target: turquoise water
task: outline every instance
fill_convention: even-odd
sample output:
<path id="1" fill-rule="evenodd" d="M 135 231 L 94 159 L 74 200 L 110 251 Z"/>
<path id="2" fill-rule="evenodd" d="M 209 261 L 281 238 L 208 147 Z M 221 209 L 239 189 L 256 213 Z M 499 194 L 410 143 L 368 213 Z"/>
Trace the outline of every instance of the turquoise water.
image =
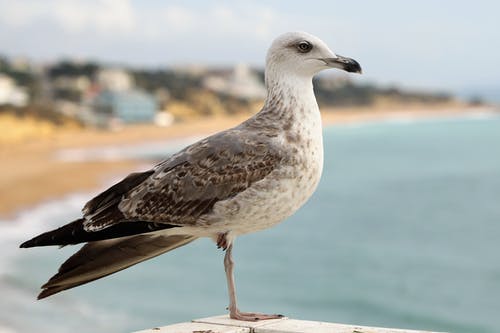
<path id="1" fill-rule="evenodd" d="M 293 217 L 273 229 L 239 238 L 235 244 L 236 278 L 240 307 L 244 310 L 282 313 L 295 318 L 359 324 L 456 332 L 497 332 L 500 325 L 500 164 L 500 116 L 411 122 L 387 122 L 330 127 L 325 132 L 325 167 L 321 184 L 312 199 Z M 34 300 L 39 287 L 74 249 L 47 248 L 35 250 L 21 250 L 14 247 L 21 241 L 50 226 L 59 225 L 77 216 L 80 207 L 90 194 L 76 194 L 54 202 L 49 202 L 23 212 L 12 223 L 0 225 L 3 257 L 0 262 L 0 332 L 24 332 L 29 330 L 43 332 L 125 332 L 224 313 L 227 299 L 221 252 L 209 240 L 202 240 L 112 276 L 39 302 Z"/>

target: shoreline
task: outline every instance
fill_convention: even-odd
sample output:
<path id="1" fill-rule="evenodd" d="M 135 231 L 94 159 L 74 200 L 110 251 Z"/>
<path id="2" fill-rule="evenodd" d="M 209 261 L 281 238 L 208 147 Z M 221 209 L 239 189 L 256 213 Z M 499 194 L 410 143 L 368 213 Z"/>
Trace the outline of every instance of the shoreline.
<path id="1" fill-rule="evenodd" d="M 112 177 L 120 178 L 144 168 L 144 162 L 138 159 L 116 158 L 110 159 L 69 161 L 56 157 L 61 151 L 75 149 L 79 150 L 100 149 L 106 146 L 120 146 L 128 144 L 145 144 L 162 141 L 171 143 L 180 142 L 189 138 L 202 137 L 236 125 L 250 116 L 246 114 L 232 117 L 215 117 L 177 124 L 163 128 L 150 125 L 135 125 L 116 132 L 112 132 L 92 129 L 66 131 L 62 130 L 49 137 L 13 144 L 0 144 L 0 156 L 3 162 L 0 166 L 0 218 L 9 217 L 24 209 L 42 202 L 55 199 L 76 192 L 92 192 L 96 194 L 105 189 L 108 180 Z M 384 111 L 371 108 L 361 109 L 322 109 L 323 126 L 344 125 L 402 119 L 414 120 L 470 116 L 495 112 L 495 108 L 479 108 L 449 107 L 451 108 L 405 109 Z"/>

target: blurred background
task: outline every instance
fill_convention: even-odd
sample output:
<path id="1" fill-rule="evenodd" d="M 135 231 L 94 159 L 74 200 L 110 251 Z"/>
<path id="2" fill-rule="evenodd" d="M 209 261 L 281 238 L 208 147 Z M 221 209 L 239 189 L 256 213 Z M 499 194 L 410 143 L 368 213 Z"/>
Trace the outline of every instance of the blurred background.
<path id="1" fill-rule="evenodd" d="M 234 125 L 258 111 L 265 97 L 264 58 L 271 41 L 282 32 L 302 30 L 318 36 L 336 53 L 357 59 L 363 67 L 363 76 L 328 71 L 315 78 L 315 89 L 325 125 L 325 165 L 321 184 L 312 199 L 293 218 L 271 230 L 239 238 L 235 246 L 236 278 L 242 310 L 277 312 L 299 319 L 454 332 L 496 332 L 500 323 L 500 246 L 500 112 L 500 30 L 498 1 L 326 1 L 288 2 L 83 0 L 15 1 L 0 0 L 0 290 L 0 332 L 47 332 L 126 332 L 225 313 L 227 299 L 221 252 L 206 239 L 94 283 L 36 302 L 38 288 L 76 248 L 18 250 L 20 242 L 79 217 L 81 206 L 94 195 L 131 172 L 145 169 L 198 138 Z"/>

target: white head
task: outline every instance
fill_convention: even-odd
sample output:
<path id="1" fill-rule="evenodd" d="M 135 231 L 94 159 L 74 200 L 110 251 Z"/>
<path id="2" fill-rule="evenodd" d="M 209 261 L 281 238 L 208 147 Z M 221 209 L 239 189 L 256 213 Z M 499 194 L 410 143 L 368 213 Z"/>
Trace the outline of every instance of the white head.
<path id="1" fill-rule="evenodd" d="M 338 68 L 350 72 L 354 72 L 361 73 L 361 67 L 355 60 L 337 55 L 321 40 L 314 36 L 304 32 L 288 32 L 276 38 L 269 49 L 266 59 L 266 76 L 271 75 L 295 74 L 302 77 L 310 78 L 322 70 L 330 68 Z"/>

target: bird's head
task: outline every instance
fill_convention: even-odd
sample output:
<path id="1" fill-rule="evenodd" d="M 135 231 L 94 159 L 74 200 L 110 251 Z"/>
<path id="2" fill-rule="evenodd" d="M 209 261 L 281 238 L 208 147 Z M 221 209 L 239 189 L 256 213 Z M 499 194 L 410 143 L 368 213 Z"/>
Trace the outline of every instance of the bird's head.
<path id="1" fill-rule="evenodd" d="M 322 70 L 330 68 L 337 68 L 349 72 L 361 73 L 362 71 L 358 62 L 350 58 L 337 55 L 329 49 L 329 47 L 321 40 L 314 36 L 304 32 L 288 32 L 276 38 L 269 49 L 266 59 L 266 71 L 293 73 L 297 74 L 301 76 L 311 77 Z"/>

